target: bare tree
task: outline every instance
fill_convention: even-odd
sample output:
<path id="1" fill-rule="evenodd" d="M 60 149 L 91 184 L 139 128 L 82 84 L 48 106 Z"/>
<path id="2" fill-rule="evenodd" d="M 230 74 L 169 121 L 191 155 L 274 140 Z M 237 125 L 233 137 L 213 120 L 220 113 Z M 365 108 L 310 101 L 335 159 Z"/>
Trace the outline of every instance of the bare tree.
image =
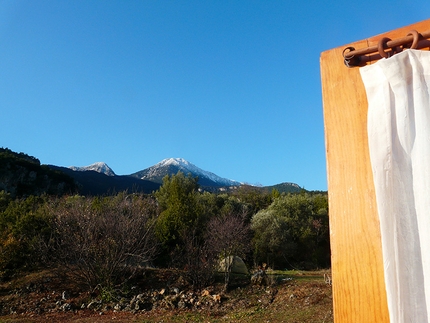
<path id="1" fill-rule="evenodd" d="M 123 282 L 132 277 L 139 265 L 145 265 L 152 261 L 156 254 L 157 248 L 154 231 L 154 218 L 156 214 L 156 204 L 153 200 L 139 196 L 121 193 L 114 197 L 106 198 L 93 198 L 73 197 L 65 199 L 55 210 L 56 243 L 54 247 L 57 258 L 66 268 L 78 278 L 84 281 L 91 287 L 99 285 L 108 288 L 119 282 Z"/>
<path id="2" fill-rule="evenodd" d="M 194 288 L 201 288 L 213 282 L 214 276 L 214 258 L 210 256 L 207 243 L 198 232 L 197 228 L 189 228 L 191 229 L 182 231 L 181 235 L 181 239 L 184 245 L 179 248 L 175 258 L 178 265 L 184 269 L 184 274 L 188 281 L 192 284 Z"/>
<path id="3" fill-rule="evenodd" d="M 235 256 L 244 257 L 250 248 L 250 229 L 245 220 L 246 212 L 233 213 L 220 217 L 214 217 L 208 222 L 206 241 L 208 245 L 208 249 L 219 259 L 228 259 L 223 267 L 225 283 L 225 289 L 228 289 L 230 282 L 230 278 L 233 265 L 233 261 L 231 259 Z"/>

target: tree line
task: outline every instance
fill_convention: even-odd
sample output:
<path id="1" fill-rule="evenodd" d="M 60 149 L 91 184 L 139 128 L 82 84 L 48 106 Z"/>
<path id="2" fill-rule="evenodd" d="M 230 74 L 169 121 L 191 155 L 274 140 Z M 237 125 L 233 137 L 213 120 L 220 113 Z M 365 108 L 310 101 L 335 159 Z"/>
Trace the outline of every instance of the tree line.
<path id="1" fill-rule="evenodd" d="M 250 186 L 245 186 L 228 193 L 212 193 L 199 191 L 198 179 L 180 173 L 165 177 L 159 190 L 149 195 L 124 192 L 111 196 L 86 197 L 77 195 L 57 197 L 45 195 L 17 199 L 0 190 L 0 279 L 7 279 L 21 271 L 41 267 L 62 266 L 91 288 L 99 285 L 109 288 L 123 284 L 134 276 L 139 268 L 150 266 L 182 269 L 185 278 L 196 287 L 201 287 L 212 282 L 216 271 L 223 271 L 226 289 L 230 282 L 230 268 L 219 269 L 220 260 L 232 256 L 242 257 L 250 268 L 264 263 L 275 269 L 303 269 L 326 268 L 330 266 L 327 194 L 320 193 L 281 194 L 275 190 L 271 192 L 263 192 Z"/>

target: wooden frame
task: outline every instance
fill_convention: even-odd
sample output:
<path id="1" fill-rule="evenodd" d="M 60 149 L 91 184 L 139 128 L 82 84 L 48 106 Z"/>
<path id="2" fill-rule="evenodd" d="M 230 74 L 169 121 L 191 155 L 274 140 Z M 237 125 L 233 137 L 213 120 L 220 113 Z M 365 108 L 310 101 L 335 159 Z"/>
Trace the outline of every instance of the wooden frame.
<path id="1" fill-rule="evenodd" d="M 389 322 L 384 279 L 380 231 L 373 181 L 368 149 L 367 130 L 367 99 L 358 67 L 348 68 L 343 64 L 342 53 L 345 48 L 351 46 L 357 49 L 377 45 L 381 38 L 386 37 L 393 39 L 404 37 L 413 29 L 421 32 L 430 30 L 430 19 L 321 53 L 320 61 L 322 85 L 326 151 L 330 221 L 330 231 L 332 262 L 333 301 L 335 322 L 360 323 L 376 322 L 381 323 Z"/>

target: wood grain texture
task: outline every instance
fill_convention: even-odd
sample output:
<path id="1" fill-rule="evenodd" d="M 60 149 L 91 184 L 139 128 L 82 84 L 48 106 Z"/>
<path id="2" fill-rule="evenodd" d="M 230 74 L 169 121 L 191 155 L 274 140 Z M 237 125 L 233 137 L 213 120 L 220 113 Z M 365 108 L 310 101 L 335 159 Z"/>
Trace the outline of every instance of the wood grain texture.
<path id="1" fill-rule="evenodd" d="M 373 322 L 384 323 L 389 321 L 384 279 L 380 230 L 376 206 L 375 195 L 368 148 L 367 131 L 367 98 L 358 68 L 347 68 L 343 63 L 342 52 L 346 47 L 351 46 L 357 49 L 375 45 L 384 36 L 392 39 L 404 37 L 412 28 L 421 31 L 430 30 L 430 19 L 422 22 L 336 48 L 322 53 L 320 62 L 322 83 L 328 185 L 330 217 L 330 231 L 332 262 L 333 301 L 335 322 L 362 323 Z"/>

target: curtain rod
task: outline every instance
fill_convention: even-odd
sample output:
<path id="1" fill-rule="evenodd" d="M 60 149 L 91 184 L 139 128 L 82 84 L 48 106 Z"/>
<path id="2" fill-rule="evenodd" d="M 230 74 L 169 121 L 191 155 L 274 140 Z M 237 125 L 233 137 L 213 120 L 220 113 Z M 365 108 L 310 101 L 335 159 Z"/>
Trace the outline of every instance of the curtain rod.
<path id="1" fill-rule="evenodd" d="M 411 44 L 410 47 L 414 49 L 417 48 L 420 41 L 430 38 L 430 30 L 419 34 L 416 30 L 412 30 L 405 37 L 393 40 L 385 37 L 380 40 L 377 45 L 369 47 L 356 50 L 354 47 L 348 47 L 343 50 L 343 56 L 345 65 L 348 67 L 362 66 L 367 61 L 374 60 L 381 58 L 387 58 L 399 52 L 408 47 L 404 46 Z M 379 54 L 379 58 L 377 56 L 369 57 L 363 55 L 371 54 L 375 54 L 373 53 Z M 386 49 L 392 49 L 387 52 Z"/>

